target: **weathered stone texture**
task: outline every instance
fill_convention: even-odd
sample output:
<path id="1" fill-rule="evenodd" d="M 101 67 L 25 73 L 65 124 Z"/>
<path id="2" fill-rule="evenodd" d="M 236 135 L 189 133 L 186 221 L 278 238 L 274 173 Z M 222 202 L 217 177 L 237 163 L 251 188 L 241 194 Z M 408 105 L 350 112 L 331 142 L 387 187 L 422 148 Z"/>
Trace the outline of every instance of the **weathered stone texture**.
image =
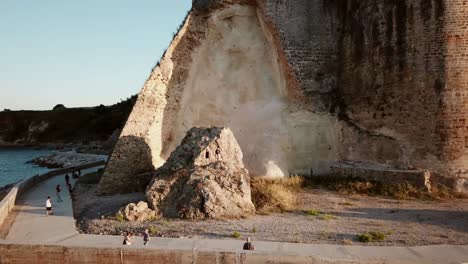
<path id="1" fill-rule="evenodd" d="M 468 42 L 466 30 L 468 22 L 468 1 L 448 0 L 365 1 L 349 0 L 335 4 L 338 9 L 343 28 L 340 59 L 342 67 L 340 79 L 339 94 L 341 111 L 340 119 L 344 121 L 343 125 L 340 158 L 347 160 L 364 161 L 402 166 L 415 167 L 453 174 L 462 173 L 468 169 L 466 140 L 468 127 L 466 120 L 468 116 L 468 56 Z"/>
<path id="2" fill-rule="evenodd" d="M 146 198 L 151 208 L 155 210 L 157 214 L 166 217 L 193 219 L 244 217 L 256 212 L 251 199 L 249 172 L 244 168 L 242 152 L 235 138 L 230 129 L 214 127 L 215 128 L 194 128 L 188 131 L 180 146 L 177 147 L 165 164 L 156 171 L 154 178 L 146 190 Z"/>
<path id="3" fill-rule="evenodd" d="M 196 126 L 230 126 L 238 138 L 245 155 L 244 163 L 254 176 L 281 176 L 292 174 L 328 173 L 330 164 L 337 160 L 382 164 L 400 168 L 428 169 L 444 177 L 468 178 L 468 42 L 467 38 L 468 18 L 468 0 L 329 0 L 257 0 L 258 9 L 251 5 L 253 1 L 202 1 L 195 1 L 189 20 L 172 43 L 159 67 L 155 69 L 142 92 L 110 160 L 101 188 L 110 192 L 126 191 L 134 176 L 161 166 L 189 128 Z M 147 151 L 139 152 L 131 148 L 137 141 L 147 146 Z"/>
<path id="4" fill-rule="evenodd" d="M 117 214 L 121 215 L 125 220 L 132 221 L 143 221 L 150 220 L 156 217 L 156 215 L 155 211 L 151 210 L 146 202 L 141 201 L 136 204 L 135 203 L 131 203 L 124 207 L 119 210 Z"/>
<path id="5" fill-rule="evenodd" d="M 407 183 L 430 192 L 432 189 L 431 173 L 426 170 L 419 170 L 397 169 L 383 165 L 345 162 L 343 163 L 339 163 L 332 165 L 332 171 L 334 176 L 343 177 L 343 178 L 348 177 L 363 179 L 363 180 L 380 182 L 388 184 Z"/>
<path id="6" fill-rule="evenodd" d="M 135 177 L 145 171 L 150 171 L 161 166 L 180 142 L 189 129 L 196 126 L 218 126 L 231 128 L 243 150 L 245 166 L 253 176 L 282 177 L 291 174 L 309 174 L 312 168 L 315 173 L 327 173 L 331 162 L 336 159 L 337 147 L 336 118 L 324 111 L 329 107 L 320 107 L 320 111 L 315 112 L 304 104 L 304 96 L 291 98 L 292 89 L 287 88 L 285 73 L 287 65 L 282 63 L 270 30 L 264 23 L 258 9 L 247 1 L 223 1 L 221 8 L 210 8 L 206 10 L 193 9 L 186 22 L 170 46 L 159 66 L 155 68 L 142 91 L 111 157 L 100 185 L 101 194 L 108 194 L 135 190 Z M 321 104 L 318 96 L 317 103 L 307 105 L 312 106 Z"/>
<path id="7" fill-rule="evenodd" d="M 333 107 L 333 93 L 336 88 L 339 68 L 338 61 L 339 20 L 336 19 L 334 9 L 329 8 L 324 0 L 286 0 L 282 1 L 266 0 L 259 0 L 258 2 L 265 20 L 273 33 L 277 38 L 278 51 L 284 54 L 287 60 L 287 70 L 291 69 L 293 80 L 289 80 L 289 86 L 290 96 L 297 92 L 295 103 L 299 104 L 304 103 L 306 108 L 314 112 L 329 112 Z"/>

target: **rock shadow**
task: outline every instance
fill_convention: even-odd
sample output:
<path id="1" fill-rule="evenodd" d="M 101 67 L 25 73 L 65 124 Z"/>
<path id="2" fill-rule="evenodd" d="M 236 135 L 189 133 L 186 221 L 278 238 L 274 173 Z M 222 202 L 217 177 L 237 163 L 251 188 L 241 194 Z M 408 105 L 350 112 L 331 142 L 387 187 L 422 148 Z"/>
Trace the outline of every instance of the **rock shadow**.
<path id="1" fill-rule="evenodd" d="M 116 145 L 107 165 L 103 176 L 99 184 L 98 195 L 107 195 L 123 193 L 143 192 L 153 177 L 155 169 L 153 163 L 151 148 L 143 138 L 131 135 L 133 136 L 125 136 L 121 137 Z"/>

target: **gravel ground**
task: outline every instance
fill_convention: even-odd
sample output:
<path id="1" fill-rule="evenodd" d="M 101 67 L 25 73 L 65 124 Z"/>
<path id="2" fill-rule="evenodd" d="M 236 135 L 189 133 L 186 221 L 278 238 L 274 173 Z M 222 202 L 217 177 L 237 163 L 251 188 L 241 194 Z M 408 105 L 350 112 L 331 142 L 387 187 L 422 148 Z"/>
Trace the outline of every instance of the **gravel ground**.
<path id="1" fill-rule="evenodd" d="M 127 231 L 141 233 L 147 226 L 157 232 L 157 236 L 174 237 L 232 239 L 234 231 L 240 233 L 239 240 L 249 236 L 255 240 L 292 242 L 297 243 L 344 244 L 361 244 L 357 239 L 357 235 L 371 231 L 384 232 L 386 236 L 384 241 L 367 243 L 371 245 L 404 245 L 408 246 L 438 244 L 468 244 L 468 200 L 432 201 L 408 200 L 400 200 L 354 195 L 344 195 L 321 189 L 306 190 L 300 194 L 302 205 L 299 211 L 257 216 L 245 219 L 193 221 L 170 219 L 164 219 L 143 223 L 119 222 L 105 215 L 109 215 L 130 201 L 137 201 L 143 198 L 143 193 L 101 198 L 94 196 L 96 186 L 89 186 L 85 188 L 76 188 L 75 213 L 78 228 L 82 233 L 119 235 Z M 312 209 L 320 211 L 318 215 L 309 215 L 304 212 Z"/>

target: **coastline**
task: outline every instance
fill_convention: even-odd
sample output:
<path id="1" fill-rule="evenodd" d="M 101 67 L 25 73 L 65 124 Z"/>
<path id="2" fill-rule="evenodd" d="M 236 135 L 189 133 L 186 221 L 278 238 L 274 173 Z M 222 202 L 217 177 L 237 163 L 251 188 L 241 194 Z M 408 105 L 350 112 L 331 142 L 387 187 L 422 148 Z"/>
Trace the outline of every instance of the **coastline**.
<path id="1" fill-rule="evenodd" d="M 38 174 L 46 173 L 53 169 L 80 165 L 86 163 L 103 160 L 107 160 L 108 155 L 102 155 L 86 152 L 82 154 L 83 149 L 81 149 L 74 151 L 73 145 L 59 146 L 58 145 L 44 144 L 7 144 L 9 145 L 2 144 L 0 147 L 0 187 L 4 187 L 23 179 Z M 42 160 L 42 161 L 54 163 L 54 165 L 33 163 L 32 160 Z"/>
<path id="2" fill-rule="evenodd" d="M 59 151 L 63 152 L 75 150 L 77 153 L 90 154 L 105 155 L 109 155 L 112 149 L 109 147 L 105 146 L 105 142 L 94 142 L 91 144 L 69 143 L 26 143 L 22 144 L 14 143 L 10 143 L 0 142 L 0 150 L 42 150 Z"/>

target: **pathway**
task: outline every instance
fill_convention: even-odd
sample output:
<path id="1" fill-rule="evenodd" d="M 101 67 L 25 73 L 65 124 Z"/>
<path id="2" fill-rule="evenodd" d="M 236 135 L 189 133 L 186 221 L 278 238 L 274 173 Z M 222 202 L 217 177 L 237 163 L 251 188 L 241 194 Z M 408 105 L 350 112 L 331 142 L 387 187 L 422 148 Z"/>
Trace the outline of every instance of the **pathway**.
<path id="1" fill-rule="evenodd" d="M 17 206 L 19 210 L 15 221 L 11 227 L 6 239 L 0 243 L 38 244 L 72 246 L 103 247 L 122 247 L 122 237 L 116 236 L 104 236 L 79 234 L 75 228 L 72 210 L 72 203 L 65 186 L 64 176 L 60 175 L 52 178 L 38 185 L 20 198 Z M 354 246 L 301 244 L 255 241 L 256 251 L 274 254 L 313 256 L 325 259 L 362 261 L 367 260 L 379 260 L 406 263 L 468 263 L 468 245 L 459 246 L 447 245 L 408 247 L 388 247 Z M 224 251 L 237 252 L 241 251 L 243 241 L 233 240 L 187 239 L 165 238 L 153 238 L 150 245 L 145 248 L 164 249 Z M 45 216 L 45 201 L 48 195 L 52 197 L 56 213 L 52 216 Z M 65 202 L 57 203 L 55 196 L 55 187 L 58 183 L 63 186 L 62 197 Z M 143 248 L 141 237 L 137 237 L 135 243 L 130 247 Z M 95 168 L 82 171 L 85 173 L 98 170 Z"/>

